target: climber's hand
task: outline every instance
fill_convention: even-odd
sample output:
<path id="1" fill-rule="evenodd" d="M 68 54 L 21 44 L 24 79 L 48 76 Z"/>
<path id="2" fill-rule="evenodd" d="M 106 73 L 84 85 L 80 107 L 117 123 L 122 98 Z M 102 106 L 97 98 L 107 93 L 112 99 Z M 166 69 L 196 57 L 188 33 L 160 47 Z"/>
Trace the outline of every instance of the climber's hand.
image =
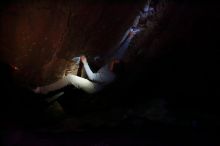
<path id="1" fill-rule="evenodd" d="M 87 60 L 85 56 L 83 54 L 80 58 L 81 62 L 83 63 L 87 63 Z"/>

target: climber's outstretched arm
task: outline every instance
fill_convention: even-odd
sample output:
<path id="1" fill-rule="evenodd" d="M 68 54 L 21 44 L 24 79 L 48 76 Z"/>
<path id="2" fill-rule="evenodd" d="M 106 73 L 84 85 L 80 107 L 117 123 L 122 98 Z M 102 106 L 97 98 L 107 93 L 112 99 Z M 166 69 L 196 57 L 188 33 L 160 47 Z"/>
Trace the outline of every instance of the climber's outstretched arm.
<path id="1" fill-rule="evenodd" d="M 137 27 L 139 23 L 140 19 L 141 16 L 140 15 L 136 16 L 136 17 L 133 23 L 133 27 Z"/>
<path id="2" fill-rule="evenodd" d="M 89 79 L 96 82 L 100 82 L 100 73 L 93 73 L 93 72 L 90 67 L 85 56 L 81 56 L 81 60 L 84 66 L 84 68 Z"/>
<path id="3" fill-rule="evenodd" d="M 130 32 L 130 27 L 125 33 L 122 38 L 118 44 L 119 46 L 125 41 L 128 36 Z"/>

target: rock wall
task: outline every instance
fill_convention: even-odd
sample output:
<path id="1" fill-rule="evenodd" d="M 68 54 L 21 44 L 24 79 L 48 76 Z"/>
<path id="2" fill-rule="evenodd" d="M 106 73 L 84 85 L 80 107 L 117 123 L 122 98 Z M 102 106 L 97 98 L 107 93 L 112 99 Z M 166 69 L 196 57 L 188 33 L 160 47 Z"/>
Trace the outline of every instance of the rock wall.
<path id="1" fill-rule="evenodd" d="M 129 27 L 138 11 L 141 7 L 141 2 L 124 2 L 84 1 L 70 1 L 66 0 L 62 1 L 44 0 L 37 1 L 33 0 L 27 1 L 18 0 L 18 1 L 5 2 L 1 8 L 0 19 L 0 42 L 1 46 L 0 53 L 0 58 L 17 69 L 17 76 L 27 84 L 44 84 L 55 80 L 63 76 L 64 72 L 75 65 L 70 61 L 72 57 L 84 54 L 92 58 L 96 55 L 106 55 L 114 46 L 119 40 L 128 27 Z"/>

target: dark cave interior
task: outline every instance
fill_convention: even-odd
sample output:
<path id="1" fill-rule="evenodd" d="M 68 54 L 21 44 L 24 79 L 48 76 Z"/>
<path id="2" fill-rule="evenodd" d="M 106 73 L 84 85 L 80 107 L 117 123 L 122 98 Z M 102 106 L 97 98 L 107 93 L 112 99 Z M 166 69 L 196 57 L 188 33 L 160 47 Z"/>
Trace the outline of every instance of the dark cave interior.
<path id="1" fill-rule="evenodd" d="M 123 34 L 130 26 L 133 20 L 147 0 L 129 1 L 107 1 L 97 0 L 93 1 L 87 0 L 60 0 L 56 1 L 50 0 L 14 0 L 1 2 L 0 13 L 0 41 L 1 47 L 0 51 L 1 111 L 1 119 L 0 126 L 4 145 L 39 145 L 43 146 L 54 145 L 146 145 L 188 145 L 192 142 L 197 145 L 214 145 L 218 142 L 217 135 L 220 126 L 218 97 L 220 96 L 219 88 L 219 43 L 218 39 L 220 20 L 218 3 L 209 1 L 199 3 L 188 0 L 179 1 L 171 0 L 152 0 L 151 4 L 156 10 L 155 14 L 147 21 L 145 30 L 134 38 L 124 60 L 124 71 L 120 78 L 100 92 L 93 94 L 88 94 L 71 86 L 66 87 L 46 95 L 35 94 L 31 89 L 39 85 L 45 85 L 62 77 L 67 70 L 76 75 L 78 67 L 71 59 L 76 56 L 83 54 L 87 56 L 92 65 L 98 65 L 92 60 L 96 55 L 107 57 L 114 49 L 114 45 L 119 41 Z M 59 98 L 49 101 L 60 92 L 65 92 Z"/>

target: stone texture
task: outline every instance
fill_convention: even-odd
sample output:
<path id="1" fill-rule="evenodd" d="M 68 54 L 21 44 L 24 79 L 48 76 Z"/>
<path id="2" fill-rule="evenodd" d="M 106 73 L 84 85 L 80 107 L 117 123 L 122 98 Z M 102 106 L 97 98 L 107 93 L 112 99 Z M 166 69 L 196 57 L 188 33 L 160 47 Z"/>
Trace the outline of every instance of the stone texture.
<path id="1" fill-rule="evenodd" d="M 5 6 L 1 8 L 0 23 L 0 45 L 1 43 L 0 55 L 1 59 L 10 64 L 18 69 L 18 75 L 28 87 L 31 84 L 46 84 L 54 81 L 63 76 L 65 71 L 70 69 L 74 64 L 69 60 L 73 57 L 78 56 L 81 54 L 86 54 L 90 59 L 97 55 L 107 55 L 112 50 L 123 34 L 130 25 L 141 6 L 139 2 L 115 2 L 93 1 L 70 1 L 66 0 L 62 1 L 43 0 L 37 1 L 33 0 L 27 1 L 20 0 L 12 3 L 6 2 Z M 72 72 L 76 75 L 76 70 Z"/>

